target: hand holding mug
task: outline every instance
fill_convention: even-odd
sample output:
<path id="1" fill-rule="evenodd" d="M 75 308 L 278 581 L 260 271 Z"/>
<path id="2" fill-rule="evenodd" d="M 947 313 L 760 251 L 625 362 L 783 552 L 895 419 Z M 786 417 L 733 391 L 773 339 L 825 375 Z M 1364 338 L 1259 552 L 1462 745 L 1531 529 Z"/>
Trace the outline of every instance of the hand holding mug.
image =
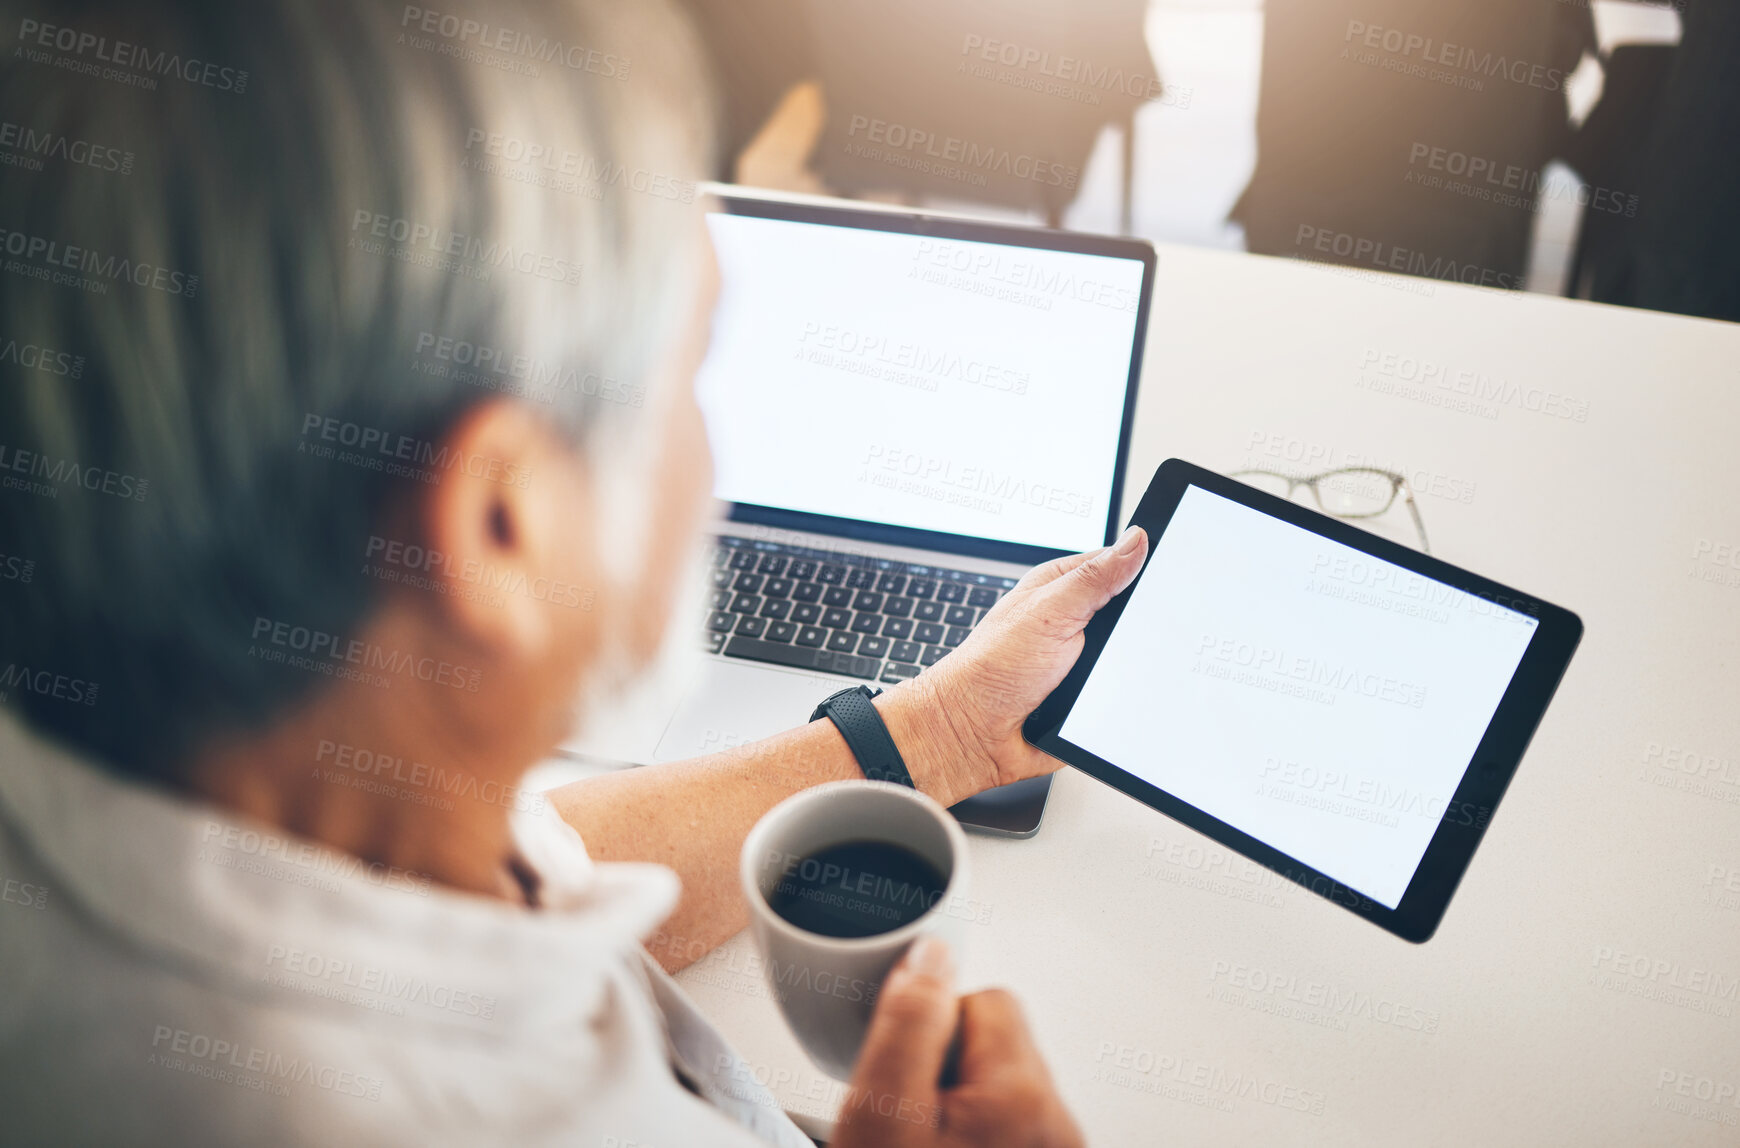
<path id="1" fill-rule="evenodd" d="M 1060 1099 L 1013 997 L 999 989 L 955 997 L 952 960 L 943 941 L 929 937 L 920 939 L 888 977 L 837 1121 L 833 1148 L 1082 1148 L 1083 1137 Z M 959 1031 L 958 1062 L 951 1082 L 938 1084 L 957 1027 Z"/>

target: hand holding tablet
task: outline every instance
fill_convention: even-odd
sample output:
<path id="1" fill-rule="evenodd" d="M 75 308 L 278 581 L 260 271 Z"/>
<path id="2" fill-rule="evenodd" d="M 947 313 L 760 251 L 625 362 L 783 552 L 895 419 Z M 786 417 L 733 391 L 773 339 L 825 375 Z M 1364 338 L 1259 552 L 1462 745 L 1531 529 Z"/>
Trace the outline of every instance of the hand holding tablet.
<path id="1" fill-rule="evenodd" d="M 1131 522 L 1147 530 L 1151 550 L 1142 574 L 1093 619 L 1078 663 L 1023 727 L 1029 742 L 1411 941 L 1424 941 L 1433 932 L 1581 636 L 1576 615 L 1300 506 L 1178 460 L 1161 465 Z"/>

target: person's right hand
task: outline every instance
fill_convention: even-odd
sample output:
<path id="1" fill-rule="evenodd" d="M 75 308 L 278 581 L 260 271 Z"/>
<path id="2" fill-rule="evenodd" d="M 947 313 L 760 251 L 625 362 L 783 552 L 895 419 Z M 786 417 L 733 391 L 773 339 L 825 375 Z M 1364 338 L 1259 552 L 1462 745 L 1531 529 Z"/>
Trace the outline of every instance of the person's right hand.
<path id="1" fill-rule="evenodd" d="M 887 977 L 852 1082 L 841 1107 L 831 1148 L 1082 1148 L 1083 1137 L 1062 1103 L 1012 995 L 998 989 L 956 998 L 952 962 L 946 944 L 933 937 L 921 938 Z M 958 1021 L 962 1040 L 955 1082 L 943 1089 L 937 1083 Z"/>

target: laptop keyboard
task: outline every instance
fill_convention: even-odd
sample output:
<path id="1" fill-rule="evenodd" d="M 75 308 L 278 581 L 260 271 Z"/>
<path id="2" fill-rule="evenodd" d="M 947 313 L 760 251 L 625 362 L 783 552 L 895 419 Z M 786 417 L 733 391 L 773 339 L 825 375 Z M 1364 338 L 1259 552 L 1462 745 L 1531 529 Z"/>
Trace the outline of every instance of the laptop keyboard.
<path id="1" fill-rule="evenodd" d="M 728 536 L 718 538 L 712 561 L 707 644 L 712 653 L 888 683 L 913 677 L 957 647 L 1002 595 L 1016 584 L 1016 579 Z"/>

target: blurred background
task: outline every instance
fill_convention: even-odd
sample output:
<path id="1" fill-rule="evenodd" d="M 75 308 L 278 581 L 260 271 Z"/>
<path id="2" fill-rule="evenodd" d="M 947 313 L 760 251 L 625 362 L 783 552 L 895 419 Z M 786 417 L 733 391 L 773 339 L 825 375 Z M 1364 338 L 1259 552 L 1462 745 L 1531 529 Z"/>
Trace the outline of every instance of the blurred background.
<path id="1" fill-rule="evenodd" d="M 1740 43 L 1740 4 L 1728 0 L 712 0 L 690 0 L 724 92 L 722 179 L 791 191 L 842 196 L 1295 258 L 1740 321 L 1740 223 L 1732 207 L 1740 166 L 1740 86 L 1726 76 Z"/>

